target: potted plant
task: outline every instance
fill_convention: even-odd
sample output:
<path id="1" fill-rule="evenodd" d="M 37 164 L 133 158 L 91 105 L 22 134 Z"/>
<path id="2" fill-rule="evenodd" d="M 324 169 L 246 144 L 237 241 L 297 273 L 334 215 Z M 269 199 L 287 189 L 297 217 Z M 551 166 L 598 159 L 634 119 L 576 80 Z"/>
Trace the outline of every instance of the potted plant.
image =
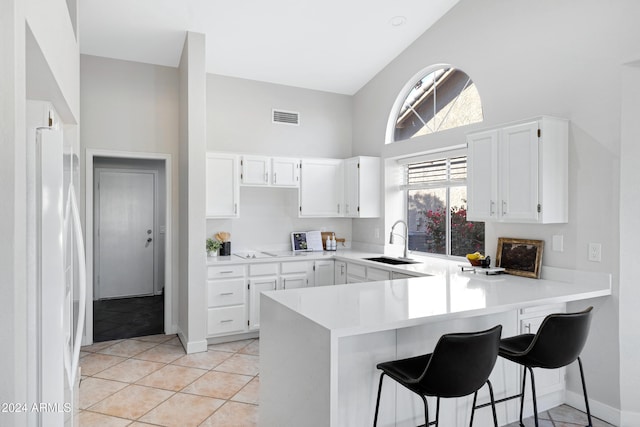
<path id="1" fill-rule="evenodd" d="M 206 241 L 206 246 L 207 256 L 216 256 L 218 251 L 222 245 L 223 244 L 219 241 L 215 239 L 211 238 L 207 238 Z"/>

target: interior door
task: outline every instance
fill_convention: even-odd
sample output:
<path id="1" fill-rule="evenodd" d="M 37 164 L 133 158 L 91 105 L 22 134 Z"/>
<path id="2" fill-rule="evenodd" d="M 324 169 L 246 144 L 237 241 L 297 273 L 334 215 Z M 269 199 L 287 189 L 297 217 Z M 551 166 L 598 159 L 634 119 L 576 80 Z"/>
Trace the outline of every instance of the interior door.
<path id="1" fill-rule="evenodd" d="M 101 169 L 97 171 L 96 211 L 97 217 L 95 230 L 97 246 L 96 255 L 96 297 L 100 299 L 152 295 L 154 288 L 154 241 L 155 173 L 151 171 L 137 171 Z"/>

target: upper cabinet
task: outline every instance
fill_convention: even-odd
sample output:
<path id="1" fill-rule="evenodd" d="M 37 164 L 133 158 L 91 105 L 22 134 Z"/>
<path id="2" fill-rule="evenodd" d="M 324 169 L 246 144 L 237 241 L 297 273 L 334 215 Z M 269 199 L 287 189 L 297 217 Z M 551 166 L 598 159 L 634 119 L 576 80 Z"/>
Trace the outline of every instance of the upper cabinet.
<path id="1" fill-rule="evenodd" d="M 343 177 L 343 161 L 336 159 L 303 159 L 301 162 L 301 181 L 299 195 L 299 217 L 337 217 L 344 216 L 343 197 L 344 180 Z"/>
<path id="2" fill-rule="evenodd" d="M 239 188 L 238 155 L 222 153 L 207 153 L 206 158 L 206 218 L 229 218 L 238 217 L 239 213 Z"/>
<path id="3" fill-rule="evenodd" d="M 241 185 L 246 186 L 265 186 L 288 187 L 298 187 L 300 179 L 300 160 L 292 158 L 274 158 L 263 156 L 257 156 L 243 155 L 241 158 Z"/>
<path id="4" fill-rule="evenodd" d="M 273 186 L 284 187 L 299 187 L 300 183 L 300 159 L 284 158 L 271 158 L 272 184 Z"/>
<path id="5" fill-rule="evenodd" d="M 366 218 L 379 217 L 381 209 L 380 203 L 381 183 L 380 158 L 360 156 L 360 157 L 351 158 L 344 161 L 345 180 L 345 186 L 344 217 Z"/>
<path id="6" fill-rule="evenodd" d="M 206 168 L 206 218 L 231 218 L 239 216 L 239 187 L 274 187 L 299 188 L 298 213 L 300 217 L 335 217 L 368 218 L 379 217 L 381 213 L 381 158 L 361 156 L 348 159 L 310 158 L 304 159 L 223 153 L 207 153 Z"/>
<path id="7" fill-rule="evenodd" d="M 471 221 L 495 221 L 521 223 L 568 223 L 568 120 L 549 117 L 541 117 L 523 122 L 472 133 L 467 136 L 468 158 L 467 199 L 468 204 L 467 219 Z"/>

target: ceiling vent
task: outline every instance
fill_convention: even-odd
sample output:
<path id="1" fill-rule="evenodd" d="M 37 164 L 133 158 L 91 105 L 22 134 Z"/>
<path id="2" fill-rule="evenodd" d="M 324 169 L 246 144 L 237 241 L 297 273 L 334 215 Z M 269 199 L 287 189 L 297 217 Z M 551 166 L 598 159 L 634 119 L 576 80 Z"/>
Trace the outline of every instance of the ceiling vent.
<path id="1" fill-rule="evenodd" d="M 279 110 L 273 109 L 272 112 L 272 123 L 292 125 L 299 126 L 299 113 L 290 111 Z"/>

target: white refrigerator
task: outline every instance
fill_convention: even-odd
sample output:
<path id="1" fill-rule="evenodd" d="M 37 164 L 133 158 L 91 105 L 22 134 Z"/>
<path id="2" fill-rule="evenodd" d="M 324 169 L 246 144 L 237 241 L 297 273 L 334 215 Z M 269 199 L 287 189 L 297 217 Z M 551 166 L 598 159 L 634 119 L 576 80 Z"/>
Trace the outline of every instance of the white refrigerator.
<path id="1" fill-rule="evenodd" d="M 78 363 L 83 330 L 86 299 L 86 278 L 84 246 L 78 208 L 75 182 L 79 181 L 78 155 L 71 138 L 65 138 L 54 110 L 47 102 L 29 101 L 27 106 L 28 128 L 28 171 L 29 235 L 28 250 L 31 254 L 28 280 L 29 356 L 28 406 L 27 410 L 29 426 L 67 426 L 78 425 L 75 415 L 79 384 Z"/>

